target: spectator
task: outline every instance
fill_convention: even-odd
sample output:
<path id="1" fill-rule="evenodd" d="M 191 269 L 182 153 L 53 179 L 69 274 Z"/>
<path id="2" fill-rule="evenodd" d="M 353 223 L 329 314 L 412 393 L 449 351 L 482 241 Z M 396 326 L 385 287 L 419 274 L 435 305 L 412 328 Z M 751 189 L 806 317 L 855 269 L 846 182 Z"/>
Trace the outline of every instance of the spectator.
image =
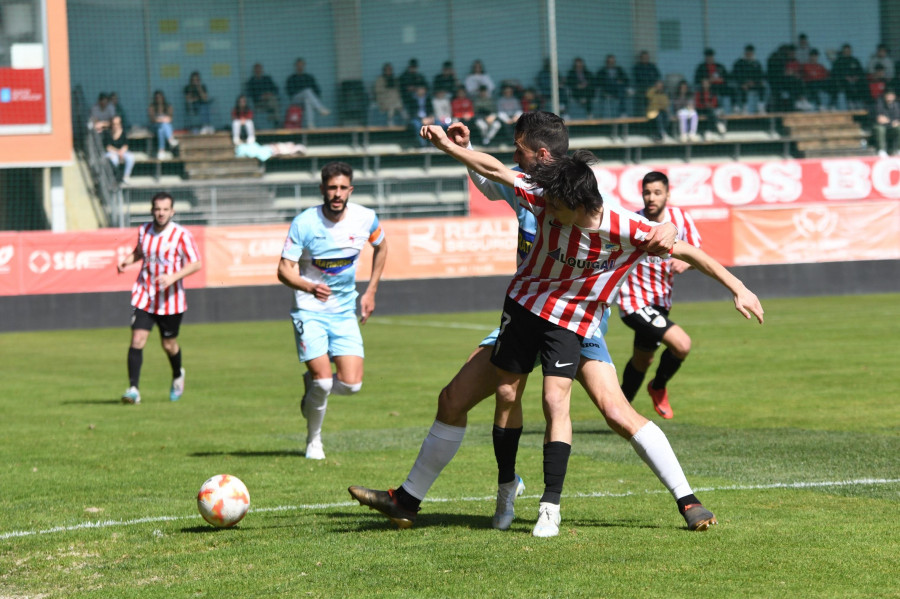
<path id="1" fill-rule="evenodd" d="M 658 80 L 662 79 L 661 73 L 655 64 L 651 62 L 649 52 L 642 50 L 639 55 L 638 61 L 632 68 L 635 93 L 635 115 L 645 115 L 646 109 L 647 91 L 656 84 Z"/>
<path id="2" fill-rule="evenodd" d="M 876 69 L 880 64 L 884 71 L 884 77 L 888 80 L 892 80 L 895 76 L 895 65 L 893 60 L 889 54 L 889 47 L 882 43 L 877 45 L 876 53 L 870 59 L 867 65 L 867 72 L 871 75 L 875 73 Z"/>
<path id="3" fill-rule="evenodd" d="M 831 86 L 830 75 L 827 69 L 819 62 L 819 51 L 813 48 L 809 53 L 809 57 L 808 62 L 801 65 L 802 78 L 806 89 L 807 99 L 811 98 L 821 111 L 830 107 L 831 101 Z"/>
<path id="4" fill-rule="evenodd" d="M 434 77 L 432 91 L 435 95 L 438 90 L 444 90 L 448 99 L 454 94 L 459 84 L 453 65 L 452 61 L 444 61 L 441 72 Z"/>
<path id="5" fill-rule="evenodd" d="M 457 87 L 454 98 L 451 102 L 452 115 L 455 122 L 461 122 L 468 127 L 472 122 L 474 118 L 474 106 L 472 101 L 467 94 L 465 87 L 461 85 Z"/>
<path id="6" fill-rule="evenodd" d="M 489 145 L 501 128 L 502 124 L 498 117 L 497 110 L 497 103 L 491 95 L 488 86 L 481 86 L 478 91 L 478 94 L 473 101 L 473 106 L 475 118 L 475 123 L 481 134 L 482 142 L 483 145 Z"/>
<path id="7" fill-rule="evenodd" d="M 192 129 L 197 130 L 202 134 L 209 134 L 213 133 L 215 129 L 211 126 L 211 112 L 210 107 L 212 100 L 208 94 L 206 86 L 201 80 L 199 72 L 195 71 L 190 74 L 189 82 L 184 89 L 184 95 L 186 106 L 187 115 Z"/>
<path id="8" fill-rule="evenodd" d="M 687 81 L 683 80 L 678 84 L 673 102 L 673 106 L 679 121 L 679 138 L 681 142 L 692 141 L 698 141 L 697 131 L 698 127 L 698 114 L 695 107 L 694 96 Z"/>
<path id="9" fill-rule="evenodd" d="M 831 73 L 835 91 L 837 104 L 841 110 L 862 108 L 866 103 L 869 93 L 866 85 L 865 74 L 860 62 L 852 54 L 852 48 L 850 44 L 843 44 L 840 53 L 835 59 L 832 65 Z"/>
<path id="10" fill-rule="evenodd" d="M 382 73 L 376 78 L 374 86 L 374 96 L 377 109 L 386 116 L 386 121 L 389 126 L 394 126 L 394 118 L 398 116 L 405 121 L 406 117 L 400 92 L 400 86 L 398 80 L 394 75 L 393 67 L 391 63 L 385 63 L 382 68 Z"/>
<path id="11" fill-rule="evenodd" d="M 700 86 L 695 95 L 694 103 L 698 115 L 704 118 L 705 125 L 704 130 L 704 137 L 709 138 L 708 133 L 713 129 L 717 130 L 720 135 L 724 136 L 726 129 L 725 124 L 721 119 L 719 115 L 719 99 L 709 79 L 703 79 Z"/>
<path id="12" fill-rule="evenodd" d="M 880 157 L 887 157 L 889 150 L 894 154 L 898 154 L 900 138 L 900 107 L 895 90 L 888 88 L 882 97 L 877 100 L 875 104 L 873 118 L 877 150 Z"/>
<path id="13" fill-rule="evenodd" d="M 444 88 L 435 89 L 432 99 L 432 109 L 436 124 L 440 125 L 446 129 L 453 121 L 452 114 L 451 99 Z"/>
<path id="14" fill-rule="evenodd" d="M 704 61 L 699 64 L 695 70 L 694 79 L 695 86 L 701 86 L 703 79 L 708 79 L 713 93 L 723 102 L 725 111 L 728 112 L 730 108 L 731 98 L 731 90 L 727 81 L 727 72 L 724 65 L 716 62 L 715 57 L 715 51 L 711 48 L 704 49 Z"/>
<path id="15" fill-rule="evenodd" d="M 113 115 L 110 121 L 110 127 L 103 132 L 103 146 L 106 152 L 105 156 L 112 163 L 117 181 L 123 184 L 128 185 L 135 161 L 134 155 L 130 151 L 121 116 Z M 120 173 L 120 164 L 122 168 Z"/>
<path id="16" fill-rule="evenodd" d="M 445 128 L 447 126 L 437 122 L 434 113 L 432 101 L 428 94 L 428 90 L 426 86 L 422 85 L 417 87 L 409 106 L 410 122 L 410 126 L 420 147 L 424 148 L 429 145 L 428 141 L 421 137 L 419 134 L 422 127 L 428 125 L 438 124 Z"/>
<path id="17" fill-rule="evenodd" d="M 298 57 L 295 61 L 295 72 L 285 81 L 286 92 L 290 102 L 295 105 L 302 106 L 308 128 L 315 128 L 315 111 L 322 116 L 330 115 L 330 110 L 324 106 L 321 100 L 321 91 L 314 76 L 305 72 L 305 60 Z"/>
<path id="18" fill-rule="evenodd" d="M 627 116 L 626 99 L 633 90 L 629 88 L 629 79 L 626 73 L 616 62 L 616 55 L 608 54 L 605 60 L 605 65 L 598 71 L 596 79 L 600 95 L 600 116 L 608 118 L 619 116 Z"/>
<path id="19" fill-rule="evenodd" d="M 765 76 L 760 62 L 755 58 L 755 49 L 753 45 L 749 44 L 744 47 L 744 53 L 741 58 L 737 59 L 733 65 L 732 76 L 736 89 L 737 95 L 738 111 L 744 112 L 748 114 L 765 111 L 766 91 Z"/>
<path id="20" fill-rule="evenodd" d="M 868 85 L 870 96 L 870 104 L 883 96 L 888 82 L 885 76 L 885 70 L 881 65 L 877 65 L 874 73 L 868 76 Z"/>
<path id="21" fill-rule="evenodd" d="M 794 110 L 811 111 L 815 107 L 807 100 L 805 86 L 802 77 L 802 64 L 796 59 L 796 48 L 793 44 L 786 46 L 783 79 L 784 83 L 791 89 L 791 96 L 794 101 L 793 105 L 788 107 L 789 110 Z"/>
<path id="22" fill-rule="evenodd" d="M 798 36 L 798 40 L 795 46 L 796 58 L 801 65 L 809 62 L 809 57 L 812 50 L 808 40 L 808 36 L 804 33 L 800 33 Z"/>
<path id="23" fill-rule="evenodd" d="M 156 90 L 153 95 L 152 101 L 148 108 L 148 113 L 152 129 L 156 130 L 157 138 L 157 159 L 163 160 L 167 141 L 173 149 L 178 146 L 178 142 L 174 137 L 174 133 L 172 123 L 173 113 L 173 109 L 166 99 L 164 93 L 160 90 Z"/>
<path id="24" fill-rule="evenodd" d="M 409 113 L 417 89 L 423 85 L 428 90 L 428 84 L 426 79 L 418 70 L 418 62 L 416 58 L 411 58 L 406 69 L 398 78 L 402 102 Z"/>
<path id="25" fill-rule="evenodd" d="M 579 112 L 592 119 L 593 99 L 596 92 L 596 84 L 594 76 L 587 68 L 583 59 L 577 56 L 573 61 L 572 67 L 568 72 L 566 79 L 566 83 L 569 93 L 569 98 L 572 105 L 567 108 L 570 115 L 576 112 L 572 109 L 578 106 Z"/>
<path id="26" fill-rule="evenodd" d="M 488 91 L 488 95 L 492 95 L 495 88 L 495 84 L 491 76 L 485 72 L 484 66 L 481 60 L 477 59 L 472 63 L 470 74 L 465 78 L 465 86 L 468 94 L 473 97 L 480 93 L 481 87 L 486 87 Z"/>
<path id="27" fill-rule="evenodd" d="M 772 107 L 776 112 L 791 111 L 795 110 L 795 104 L 803 95 L 803 84 L 799 62 L 795 59 L 795 46 L 788 44 L 784 44 L 774 51 L 767 61 L 767 70 L 772 100 Z"/>
<path id="28" fill-rule="evenodd" d="M 111 120 L 115 113 L 115 106 L 110 105 L 108 93 L 102 92 L 98 96 L 97 102 L 91 107 L 88 125 L 96 131 L 101 132 L 108 128 Z"/>
<path id="29" fill-rule="evenodd" d="M 649 121 L 655 125 L 655 131 L 652 138 L 656 142 L 662 142 L 667 136 L 667 132 L 669 124 L 669 115 L 668 113 L 670 101 L 661 78 L 651 88 L 646 91 L 646 116 Z"/>
<path id="30" fill-rule="evenodd" d="M 498 119 L 505 125 L 514 126 L 516 122 L 523 113 L 521 101 L 514 94 L 514 88 L 510 85 L 504 85 L 501 90 L 501 95 L 497 102 L 497 111 Z"/>
<path id="31" fill-rule="evenodd" d="M 251 144 L 255 143 L 255 129 L 253 119 L 253 113 L 248 102 L 247 96 L 242 94 L 237 98 L 231 114 L 232 121 L 231 122 L 233 143 L 236 147 L 241 144 L 242 134 L 242 129 L 246 136 L 246 143 Z"/>
<path id="32" fill-rule="evenodd" d="M 532 86 L 523 90 L 521 101 L 521 107 L 523 112 L 529 112 L 539 110 L 541 107 L 537 92 Z"/>
<path id="33" fill-rule="evenodd" d="M 252 75 L 246 84 L 246 92 L 252 103 L 253 108 L 266 114 L 273 126 L 279 127 L 281 112 L 279 98 L 279 89 L 271 77 L 265 73 L 260 62 L 253 65 Z"/>
<path id="34" fill-rule="evenodd" d="M 128 132 L 131 124 L 126 115 L 124 110 L 119 102 L 118 92 L 112 91 L 108 95 L 109 102 L 114 108 L 114 113 L 121 117 L 123 129 Z"/>
<path id="35" fill-rule="evenodd" d="M 535 80 L 537 97 L 541 109 L 553 111 L 551 106 L 552 100 L 552 75 L 550 62 L 550 58 L 545 58 L 541 69 L 536 76 Z M 565 86 L 560 80 L 558 86 L 561 100 L 564 98 Z M 558 80 L 562 78 L 557 77 Z"/>

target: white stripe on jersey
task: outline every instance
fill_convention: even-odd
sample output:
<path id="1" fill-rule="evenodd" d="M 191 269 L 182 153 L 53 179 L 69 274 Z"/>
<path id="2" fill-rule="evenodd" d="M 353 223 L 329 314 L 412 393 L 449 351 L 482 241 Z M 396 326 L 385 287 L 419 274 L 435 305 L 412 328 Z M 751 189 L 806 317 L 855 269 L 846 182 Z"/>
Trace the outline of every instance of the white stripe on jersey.
<path id="1" fill-rule="evenodd" d="M 199 251 L 189 230 L 171 221 L 162 232 L 156 233 L 152 222 L 144 225 L 139 229 L 138 244 L 143 255 L 143 263 L 137 279 L 132 289 L 132 306 L 153 314 L 168 315 L 182 313 L 187 309 L 186 297 L 182 278 L 165 289 L 159 289 L 158 279 L 161 275 L 177 273 L 188 263 L 192 263 L 200 260 Z"/>
<path id="2" fill-rule="evenodd" d="M 671 310 L 672 285 L 674 274 L 671 268 L 671 259 L 654 256 L 646 256 L 634 270 L 621 289 L 618 302 L 621 312 L 631 314 L 649 305 L 657 305 Z M 700 235 L 691 217 L 678 207 L 667 207 L 662 222 L 672 222 L 677 228 L 677 239 L 699 248 L 701 243 Z M 644 209 L 637 213 L 644 217 Z"/>
<path id="3" fill-rule="evenodd" d="M 538 223 L 538 231 L 531 252 L 519 267 L 508 288 L 508 296 L 533 313 L 548 321 L 570 330 L 583 337 L 591 338 L 598 328 L 607 305 L 614 300 L 619 287 L 632 268 L 646 253 L 638 247 L 652 227 L 650 222 L 636 214 L 614 207 L 605 207 L 600 228 L 592 230 L 561 226 L 550 220 L 545 209 L 542 189 L 529 187 L 520 177 L 516 182 L 516 191 L 522 205 L 534 212 Z"/>

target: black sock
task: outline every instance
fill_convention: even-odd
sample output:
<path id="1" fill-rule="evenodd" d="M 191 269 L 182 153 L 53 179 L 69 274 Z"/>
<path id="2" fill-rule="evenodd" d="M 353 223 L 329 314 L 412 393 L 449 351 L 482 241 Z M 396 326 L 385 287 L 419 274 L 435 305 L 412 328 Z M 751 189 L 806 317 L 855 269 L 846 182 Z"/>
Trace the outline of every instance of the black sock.
<path id="1" fill-rule="evenodd" d="M 393 495 L 399 505 L 405 509 L 414 512 L 418 512 L 421 501 L 408 493 L 403 486 L 402 486 L 395 490 Z"/>
<path id="2" fill-rule="evenodd" d="M 651 384 L 654 389 L 665 389 L 668 382 L 681 366 L 683 361 L 676 357 L 668 348 L 661 354 L 660 362 L 656 372 L 656 375 Z"/>
<path id="3" fill-rule="evenodd" d="M 167 354 L 170 364 L 172 368 L 173 375 L 173 379 L 181 376 L 182 360 L 182 354 L 180 348 L 176 354 L 172 355 Z"/>
<path id="4" fill-rule="evenodd" d="M 645 372 L 638 371 L 629 359 L 624 370 L 621 388 L 624 395 L 629 402 L 632 402 L 634 398 L 641 386 L 645 376 Z"/>
<path id="5" fill-rule="evenodd" d="M 515 470 L 517 453 L 520 437 L 522 432 L 522 428 L 502 428 L 494 425 L 492 431 L 493 444 L 495 456 L 498 468 L 498 484 L 509 483 L 515 479 Z"/>
<path id="6" fill-rule="evenodd" d="M 540 501 L 559 505 L 571 449 L 571 444 L 558 441 L 545 444 L 543 450 L 544 459 L 543 463 L 545 488 Z"/>
<path id="7" fill-rule="evenodd" d="M 137 388 L 139 385 L 142 363 L 142 349 L 129 348 L 127 361 L 128 369 L 128 373 L 130 386 Z"/>
<path id="8" fill-rule="evenodd" d="M 702 504 L 693 494 L 689 494 L 677 500 L 679 510 L 683 515 L 688 505 L 697 504 Z"/>

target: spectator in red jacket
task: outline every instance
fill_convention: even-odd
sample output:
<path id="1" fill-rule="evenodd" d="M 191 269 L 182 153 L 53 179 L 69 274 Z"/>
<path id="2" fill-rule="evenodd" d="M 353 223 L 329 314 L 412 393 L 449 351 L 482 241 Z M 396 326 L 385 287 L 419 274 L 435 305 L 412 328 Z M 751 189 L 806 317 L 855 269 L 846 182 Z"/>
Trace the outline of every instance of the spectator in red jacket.
<path id="1" fill-rule="evenodd" d="M 725 124 L 721 119 L 719 115 L 719 100 L 718 96 L 713 88 L 709 79 L 703 78 L 700 83 L 700 87 L 695 94 L 694 105 L 697 112 L 698 116 L 705 118 L 705 126 L 703 129 L 704 136 L 708 136 L 708 132 L 715 128 L 719 134 L 724 136 L 726 129 Z"/>
<path id="2" fill-rule="evenodd" d="M 819 51 L 816 49 L 811 49 L 808 54 L 808 61 L 801 64 L 801 69 L 802 77 L 806 91 L 807 99 L 811 99 L 818 107 L 821 110 L 827 109 L 831 104 L 832 98 L 832 84 L 829 71 L 825 66 L 818 62 L 819 58 Z"/>

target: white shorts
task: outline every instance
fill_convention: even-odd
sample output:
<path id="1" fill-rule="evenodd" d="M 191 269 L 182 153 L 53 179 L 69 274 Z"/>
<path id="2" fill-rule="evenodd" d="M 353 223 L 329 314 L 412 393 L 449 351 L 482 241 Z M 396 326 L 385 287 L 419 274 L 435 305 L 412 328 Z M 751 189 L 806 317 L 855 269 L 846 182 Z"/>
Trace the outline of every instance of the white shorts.
<path id="1" fill-rule="evenodd" d="M 323 355 L 336 356 L 351 355 L 364 357 L 363 344 L 356 313 L 348 312 L 338 314 L 307 311 L 300 311 L 292 320 L 297 351 L 300 362 L 306 362 Z"/>
<path id="2" fill-rule="evenodd" d="M 608 319 L 611 311 L 607 309 L 604 314 L 601 324 L 595 336 L 591 339 L 584 339 L 582 342 L 582 349 L 581 354 L 584 358 L 603 362 L 613 365 L 604 337 L 608 329 Z M 478 345 L 490 347 L 495 345 L 499 331 L 499 326 L 482 340 Z"/>

